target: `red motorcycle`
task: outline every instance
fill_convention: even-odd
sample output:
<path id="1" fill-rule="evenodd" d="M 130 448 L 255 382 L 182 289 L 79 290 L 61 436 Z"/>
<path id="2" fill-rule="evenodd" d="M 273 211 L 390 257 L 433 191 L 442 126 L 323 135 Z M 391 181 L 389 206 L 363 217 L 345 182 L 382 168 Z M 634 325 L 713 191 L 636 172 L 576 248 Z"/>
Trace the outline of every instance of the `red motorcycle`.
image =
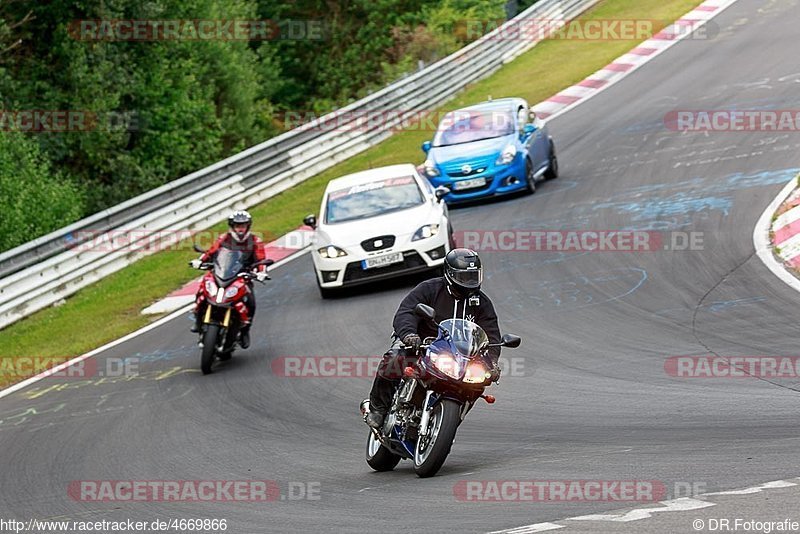
<path id="1" fill-rule="evenodd" d="M 197 311 L 204 316 L 200 333 L 201 341 L 201 369 L 203 374 L 209 374 L 215 357 L 223 361 L 231 359 L 239 335 L 240 325 L 240 316 L 237 308 L 244 305 L 243 300 L 250 290 L 250 283 L 256 276 L 255 271 L 245 269 L 243 262 L 244 255 L 242 251 L 220 248 L 217 252 L 213 262 L 202 263 L 199 269 L 208 271 L 201 281 L 202 292 L 205 299 L 204 309 Z M 251 269 L 261 265 L 269 266 L 275 262 L 270 259 L 266 259 L 251 265 Z M 205 252 L 198 247 L 194 248 L 199 252 Z"/>

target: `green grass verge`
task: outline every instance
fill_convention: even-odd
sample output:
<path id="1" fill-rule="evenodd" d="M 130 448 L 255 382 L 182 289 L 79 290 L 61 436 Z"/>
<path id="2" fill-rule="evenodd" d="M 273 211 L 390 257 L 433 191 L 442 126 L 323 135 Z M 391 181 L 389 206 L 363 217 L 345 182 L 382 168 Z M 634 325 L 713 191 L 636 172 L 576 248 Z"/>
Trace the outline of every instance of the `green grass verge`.
<path id="1" fill-rule="evenodd" d="M 197 255 L 185 247 L 181 250 L 162 252 L 146 258 L 119 272 L 79 292 L 60 306 L 43 310 L 5 329 L 0 332 L 0 357 L 24 356 L 63 357 L 81 354 L 132 331 L 154 320 L 140 314 L 140 310 L 198 275 L 185 264 Z M 520 96 L 534 104 L 581 80 L 634 47 L 637 43 L 630 41 L 584 41 L 550 40 L 541 43 L 490 77 L 469 87 L 446 105 L 444 109 L 453 109 L 492 97 Z M 423 161 L 420 144 L 432 136 L 429 131 L 403 131 L 374 147 L 253 208 L 254 230 L 269 236 L 281 235 L 298 226 L 305 214 L 317 212 L 324 187 L 330 179 L 352 172 L 390 164 Z M 645 19 L 667 21 L 675 20 L 699 4 L 699 0 L 606 0 L 585 14 L 582 19 Z M 19 378 L 0 376 L 0 387 Z"/>

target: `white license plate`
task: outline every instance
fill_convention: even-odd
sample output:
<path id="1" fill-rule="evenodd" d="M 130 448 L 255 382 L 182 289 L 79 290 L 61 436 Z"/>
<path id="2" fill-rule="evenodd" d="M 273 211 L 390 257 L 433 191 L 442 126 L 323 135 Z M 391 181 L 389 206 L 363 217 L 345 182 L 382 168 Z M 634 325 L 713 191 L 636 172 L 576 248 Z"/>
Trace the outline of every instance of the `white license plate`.
<path id="1" fill-rule="evenodd" d="M 403 260 L 403 255 L 401 251 L 397 253 L 389 254 L 381 256 L 371 257 L 361 261 L 362 269 L 376 268 L 402 262 Z"/>
<path id="2" fill-rule="evenodd" d="M 476 179 L 471 179 L 453 182 L 453 188 L 456 190 L 461 190 L 474 188 L 483 186 L 486 182 L 485 178 L 474 178 Z"/>

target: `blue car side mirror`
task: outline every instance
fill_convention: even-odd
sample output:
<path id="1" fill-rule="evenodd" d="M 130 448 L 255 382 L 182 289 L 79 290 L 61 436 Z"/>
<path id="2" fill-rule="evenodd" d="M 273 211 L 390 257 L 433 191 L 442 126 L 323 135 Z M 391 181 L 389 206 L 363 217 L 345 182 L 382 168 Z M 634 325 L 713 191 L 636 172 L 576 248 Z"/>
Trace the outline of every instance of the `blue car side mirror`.
<path id="1" fill-rule="evenodd" d="M 431 146 L 432 146 L 430 141 L 423 142 L 421 149 L 422 147 L 423 152 L 427 154 L 431 148 Z"/>

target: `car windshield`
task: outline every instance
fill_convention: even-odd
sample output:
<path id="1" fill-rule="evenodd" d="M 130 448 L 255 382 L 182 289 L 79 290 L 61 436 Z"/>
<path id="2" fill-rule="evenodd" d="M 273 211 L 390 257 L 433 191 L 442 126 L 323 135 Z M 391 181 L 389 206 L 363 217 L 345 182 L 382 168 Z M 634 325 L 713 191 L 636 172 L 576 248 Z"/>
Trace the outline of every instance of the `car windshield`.
<path id="1" fill-rule="evenodd" d="M 327 199 L 325 218 L 326 224 L 332 224 L 372 217 L 399 210 L 410 208 L 424 203 L 424 197 L 414 177 L 408 176 L 366 183 L 330 192 Z"/>
<path id="2" fill-rule="evenodd" d="M 216 254 L 214 262 L 214 275 L 221 280 L 229 280 L 237 276 L 243 269 L 243 252 L 226 248 L 220 248 Z"/>
<path id="3" fill-rule="evenodd" d="M 514 133 L 515 129 L 514 115 L 506 111 L 460 111 L 448 113 L 441 122 L 433 140 L 432 145 L 436 147 L 468 143 L 493 138 L 502 137 Z"/>
<path id="4" fill-rule="evenodd" d="M 475 323 L 462 319 L 449 319 L 440 323 L 440 326 L 449 332 L 453 343 L 461 355 L 468 357 L 476 355 L 480 350 L 484 349 L 489 342 L 487 335 L 481 327 Z"/>

